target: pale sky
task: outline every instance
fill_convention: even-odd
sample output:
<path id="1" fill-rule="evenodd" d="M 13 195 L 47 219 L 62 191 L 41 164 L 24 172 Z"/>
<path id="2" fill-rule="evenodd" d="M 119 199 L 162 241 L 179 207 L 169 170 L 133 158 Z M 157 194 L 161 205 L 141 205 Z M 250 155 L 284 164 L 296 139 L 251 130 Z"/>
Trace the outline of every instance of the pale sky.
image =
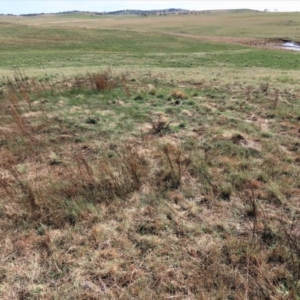
<path id="1" fill-rule="evenodd" d="M 202 0 L 186 1 L 162 1 L 158 0 L 150 1 L 137 0 L 133 1 L 126 1 L 112 0 L 108 1 L 94 0 L 34 0 L 30 1 L 24 0 L 0 0 L 0 14 L 8 14 L 45 13 L 50 13 L 74 10 L 103 12 L 104 11 L 111 11 L 127 9 L 137 9 L 144 10 L 153 9 L 180 8 L 194 10 L 232 9 L 245 8 L 261 10 L 268 9 L 271 11 L 275 10 L 282 11 L 300 11 L 300 1 L 263 1 L 257 0 L 247 1 L 237 0 L 233 1 L 221 0 L 200 1 Z"/>

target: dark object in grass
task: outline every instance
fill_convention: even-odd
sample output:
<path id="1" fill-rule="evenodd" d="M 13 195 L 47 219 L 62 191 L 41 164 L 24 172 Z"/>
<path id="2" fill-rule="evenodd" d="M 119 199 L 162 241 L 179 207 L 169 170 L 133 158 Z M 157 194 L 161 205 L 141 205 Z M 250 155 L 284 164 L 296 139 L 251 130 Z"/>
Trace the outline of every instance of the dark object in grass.
<path id="1" fill-rule="evenodd" d="M 171 120 L 168 124 L 167 121 L 161 118 L 161 116 L 158 117 L 160 118 L 156 121 L 152 121 L 152 134 L 160 134 L 167 131 L 171 122 Z"/>
<path id="2" fill-rule="evenodd" d="M 143 96 L 139 95 L 135 96 L 134 99 L 135 101 L 142 100 L 143 100 Z"/>
<path id="3" fill-rule="evenodd" d="M 231 194 L 232 192 L 231 187 L 222 187 L 221 190 L 220 195 L 221 199 L 225 200 L 226 201 L 230 201 Z"/>
<path id="4" fill-rule="evenodd" d="M 85 122 L 87 123 L 85 124 L 95 124 L 93 125 L 97 124 L 98 120 L 99 122 L 99 118 L 95 117 L 88 117 Z"/>
<path id="5" fill-rule="evenodd" d="M 231 139 L 234 144 L 239 144 L 240 142 L 240 141 L 244 140 L 244 137 L 238 133 L 237 133 L 233 135 Z"/>

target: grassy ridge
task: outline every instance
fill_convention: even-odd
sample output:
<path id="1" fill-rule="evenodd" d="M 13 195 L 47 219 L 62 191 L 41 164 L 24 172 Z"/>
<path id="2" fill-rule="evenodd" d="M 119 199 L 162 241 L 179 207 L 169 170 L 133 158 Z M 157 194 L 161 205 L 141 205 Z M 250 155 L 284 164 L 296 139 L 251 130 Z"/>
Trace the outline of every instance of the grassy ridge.
<path id="1" fill-rule="evenodd" d="M 288 38 L 296 40 L 300 39 L 298 28 L 299 24 L 299 13 L 252 13 L 212 13 L 208 15 L 152 16 L 145 18 L 134 16 L 99 16 L 81 15 L 59 16 L 42 16 L 32 18 L 16 17 L 2 17 L 1 20 L 21 24 L 38 26 L 39 27 L 54 26 L 67 27 L 88 28 L 130 30 L 146 32 L 178 32 L 210 36 L 216 36 L 239 37 L 243 38 L 247 37 L 262 38 Z"/>

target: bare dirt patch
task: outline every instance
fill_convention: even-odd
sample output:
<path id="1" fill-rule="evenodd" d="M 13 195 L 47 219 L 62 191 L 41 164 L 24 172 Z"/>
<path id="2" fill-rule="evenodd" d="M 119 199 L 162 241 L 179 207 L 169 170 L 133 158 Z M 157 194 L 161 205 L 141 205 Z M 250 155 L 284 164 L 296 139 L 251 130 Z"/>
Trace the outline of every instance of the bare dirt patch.
<path id="1" fill-rule="evenodd" d="M 282 45 L 282 40 L 274 39 L 269 39 L 249 38 L 235 37 L 213 36 L 204 36 L 188 34 L 178 33 L 171 33 L 161 32 L 164 34 L 175 36 L 177 36 L 205 41 L 234 44 L 260 48 L 274 48 Z"/>

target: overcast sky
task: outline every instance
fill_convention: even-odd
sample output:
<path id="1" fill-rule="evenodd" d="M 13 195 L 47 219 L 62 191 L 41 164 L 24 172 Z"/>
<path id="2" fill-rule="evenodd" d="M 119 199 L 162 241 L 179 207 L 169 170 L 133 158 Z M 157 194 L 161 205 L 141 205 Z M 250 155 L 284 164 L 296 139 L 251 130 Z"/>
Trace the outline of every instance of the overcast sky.
<path id="1" fill-rule="evenodd" d="M 206 1 L 197 0 L 191 1 L 162 1 L 158 0 L 150 1 L 137 0 L 133 1 L 124 1 L 112 0 L 108 1 L 94 0 L 93 1 L 87 0 L 35 0 L 30 1 L 24 0 L 0 0 L 0 13 L 5 14 L 15 14 L 38 13 L 49 13 L 73 10 L 88 11 L 95 11 L 99 12 L 106 11 L 110 11 L 126 9 L 139 9 L 143 10 L 152 9 L 177 8 L 189 9 L 193 10 L 220 9 L 246 8 L 262 10 L 266 9 L 282 11 L 300 11 L 300 1 L 263 1 L 259 0 L 245 1 L 241 0 L 229 1 L 225 0 L 215 1 L 214 0 Z"/>

